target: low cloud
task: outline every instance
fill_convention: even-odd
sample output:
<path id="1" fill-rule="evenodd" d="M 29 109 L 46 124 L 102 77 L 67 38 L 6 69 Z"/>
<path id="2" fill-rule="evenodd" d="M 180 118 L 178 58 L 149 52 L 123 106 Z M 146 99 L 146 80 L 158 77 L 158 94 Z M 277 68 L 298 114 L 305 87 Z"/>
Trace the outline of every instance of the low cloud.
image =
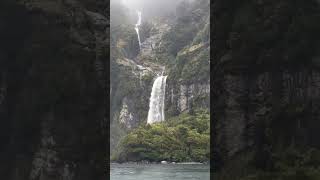
<path id="1" fill-rule="evenodd" d="M 171 12 L 175 11 L 176 5 L 182 1 L 183 0 L 122 0 L 122 3 L 127 7 L 132 10 L 139 10 L 143 12 L 144 17 L 150 17 L 155 16 L 164 15 Z"/>

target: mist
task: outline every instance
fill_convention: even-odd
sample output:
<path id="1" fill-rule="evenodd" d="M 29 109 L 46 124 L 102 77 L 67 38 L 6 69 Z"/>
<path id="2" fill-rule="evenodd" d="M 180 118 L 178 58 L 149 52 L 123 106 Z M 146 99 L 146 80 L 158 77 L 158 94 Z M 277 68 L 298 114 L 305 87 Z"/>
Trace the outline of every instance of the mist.
<path id="1" fill-rule="evenodd" d="M 184 0 L 122 0 L 122 4 L 128 8 L 129 9 L 135 11 L 137 10 L 142 11 L 144 18 L 145 19 L 151 18 L 155 16 L 161 16 L 169 14 L 174 12 L 177 5 L 179 3 L 182 1 L 186 1 Z"/>

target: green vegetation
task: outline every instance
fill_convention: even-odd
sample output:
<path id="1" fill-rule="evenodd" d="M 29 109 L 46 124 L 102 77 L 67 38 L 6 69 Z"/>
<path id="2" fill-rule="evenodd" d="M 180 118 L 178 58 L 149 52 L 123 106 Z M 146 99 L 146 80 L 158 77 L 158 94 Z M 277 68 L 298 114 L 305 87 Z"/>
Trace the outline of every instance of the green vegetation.
<path id="1" fill-rule="evenodd" d="M 169 31 L 163 37 L 161 47 L 160 49 L 164 52 L 168 53 L 168 54 L 176 57 L 179 51 L 180 51 L 185 47 L 190 45 L 194 45 L 198 44 L 202 42 L 208 42 L 209 40 L 210 29 L 209 22 L 209 1 L 205 0 L 203 1 L 196 1 L 192 3 L 183 2 L 178 5 L 176 13 L 177 18 L 174 24 Z"/>
<path id="2" fill-rule="evenodd" d="M 171 118 L 164 122 L 150 125 L 142 125 L 138 128 L 134 130 L 122 139 L 118 148 L 118 152 L 111 157 L 111 160 L 116 161 L 140 161 L 145 160 L 154 162 L 158 162 L 162 160 L 181 162 L 193 161 L 202 162 L 209 161 L 210 147 L 210 114 L 205 110 L 198 110 L 191 114 L 184 113 Z"/>
<path id="3" fill-rule="evenodd" d="M 209 48 L 202 50 L 197 56 L 190 61 L 185 64 L 182 70 L 181 75 L 186 83 L 190 82 L 201 81 L 206 81 L 208 78 L 209 73 L 210 75 L 210 63 L 209 65 L 210 55 Z"/>
<path id="4" fill-rule="evenodd" d="M 209 82 L 209 26 L 209 11 L 208 0 L 196 1 L 193 3 L 181 4 L 174 20 L 165 21 L 160 18 L 156 18 L 148 21 L 144 20 L 140 27 L 140 37 L 142 41 L 153 35 L 161 34 L 161 40 L 155 39 L 156 47 L 151 54 L 139 54 L 139 46 L 137 37 L 134 27 L 135 21 L 130 23 L 130 14 L 126 13 L 125 8 L 119 3 L 114 4 L 115 8 L 120 12 L 119 17 L 115 14 L 111 17 L 110 26 L 111 35 L 110 40 L 110 55 L 111 73 L 110 86 L 112 90 L 111 97 L 111 106 L 110 110 L 111 118 L 111 152 L 114 160 L 124 161 L 135 160 L 142 160 L 157 161 L 161 160 L 188 161 L 207 161 L 209 154 L 209 128 L 207 133 L 199 133 L 195 127 L 191 127 L 182 121 L 196 121 L 196 115 L 184 114 L 171 119 L 167 119 L 166 123 L 156 124 L 150 126 L 138 124 L 145 124 L 144 118 L 147 117 L 148 109 L 144 107 L 148 106 L 152 85 L 155 79 L 154 74 L 148 72 L 142 76 L 135 75 L 138 71 L 128 65 L 120 64 L 119 60 L 131 59 L 139 63 L 146 63 L 161 65 L 166 67 L 165 74 L 169 76 L 167 80 L 168 88 L 168 92 L 174 90 L 174 95 L 179 93 L 180 86 L 187 84 L 205 84 Z M 119 116 L 123 103 L 125 97 L 128 101 L 128 106 L 134 117 L 131 128 L 128 128 L 119 122 Z M 189 101 L 190 109 L 197 108 L 209 108 L 209 95 L 194 95 L 192 100 Z M 167 103 L 167 117 L 179 115 L 180 111 L 176 103 Z M 161 28 L 161 23 L 169 25 L 170 29 Z M 183 127 L 187 133 L 184 138 L 182 135 Z M 129 135 L 125 136 L 128 132 L 132 131 Z M 171 121 L 178 124 L 170 124 Z M 193 143 L 192 140 L 200 142 Z M 177 99 L 171 102 L 177 102 Z M 118 143 L 121 138 L 122 142 Z"/>
<path id="5" fill-rule="evenodd" d="M 210 39 L 210 25 L 209 20 L 206 21 L 208 21 L 208 22 L 201 31 L 199 31 L 195 38 L 193 40 L 192 45 L 196 45 L 202 42 L 208 42 Z M 209 17 L 207 18 L 209 19 Z"/>

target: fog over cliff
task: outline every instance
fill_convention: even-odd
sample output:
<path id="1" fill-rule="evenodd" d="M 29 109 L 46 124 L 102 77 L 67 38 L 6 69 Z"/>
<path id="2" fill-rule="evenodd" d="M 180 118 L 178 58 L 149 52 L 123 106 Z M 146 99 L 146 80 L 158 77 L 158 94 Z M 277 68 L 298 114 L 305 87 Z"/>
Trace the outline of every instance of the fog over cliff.
<path id="1" fill-rule="evenodd" d="M 143 15 L 145 19 L 146 19 L 157 16 L 161 16 L 169 14 L 174 12 L 177 5 L 178 4 L 182 1 L 193 1 L 191 0 L 122 0 L 116 2 L 120 3 L 125 6 L 129 9 L 133 11 L 134 11 L 138 10 L 143 12 Z M 111 4 L 115 3 L 115 0 L 111 0 Z"/>

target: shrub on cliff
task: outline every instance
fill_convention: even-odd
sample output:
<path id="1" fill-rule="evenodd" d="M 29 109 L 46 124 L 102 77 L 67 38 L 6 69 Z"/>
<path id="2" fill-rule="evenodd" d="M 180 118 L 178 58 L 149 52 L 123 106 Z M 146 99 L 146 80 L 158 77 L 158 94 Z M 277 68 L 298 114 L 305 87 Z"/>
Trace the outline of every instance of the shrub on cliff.
<path id="1" fill-rule="evenodd" d="M 181 162 L 190 161 L 197 161 L 204 162 L 209 160 L 210 148 L 210 117 L 208 112 L 203 110 L 197 110 L 194 115 L 187 114 L 185 113 L 161 123 L 157 123 L 150 125 L 143 125 L 133 131 L 123 138 L 119 146 L 119 153 L 111 158 L 112 160 L 125 161 L 140 161 L 145 160 L 158 162 L 162 160 Z"/>

